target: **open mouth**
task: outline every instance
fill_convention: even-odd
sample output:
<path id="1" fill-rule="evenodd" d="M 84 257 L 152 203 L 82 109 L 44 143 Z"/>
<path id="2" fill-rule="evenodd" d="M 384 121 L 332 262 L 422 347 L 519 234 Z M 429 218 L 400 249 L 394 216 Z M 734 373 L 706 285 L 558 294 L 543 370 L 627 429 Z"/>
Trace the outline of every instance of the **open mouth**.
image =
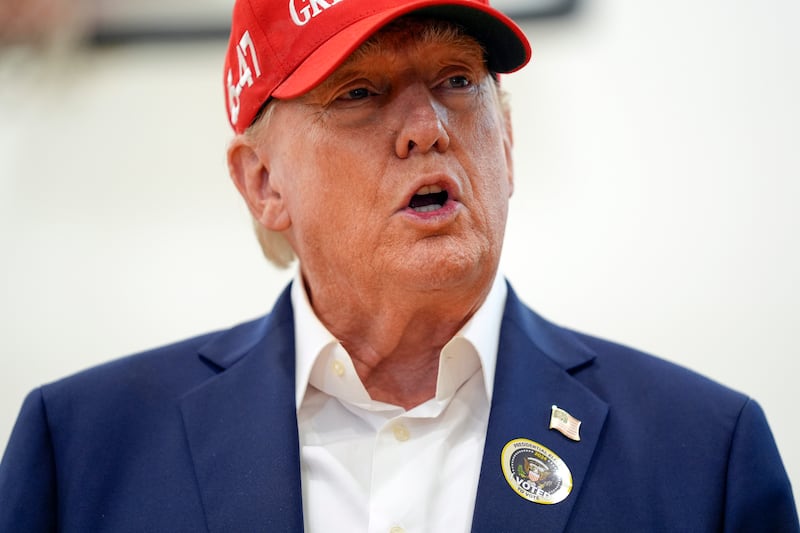
<path id="1" fill-rule="evenodd" d="M 408 206 L 416 212 L 421 213 L 431 212 L 442 208 L 448 200 L 448 192 L 436 185 L 429 185 L 419 189 L 417 193 L 412 196 Z"/>

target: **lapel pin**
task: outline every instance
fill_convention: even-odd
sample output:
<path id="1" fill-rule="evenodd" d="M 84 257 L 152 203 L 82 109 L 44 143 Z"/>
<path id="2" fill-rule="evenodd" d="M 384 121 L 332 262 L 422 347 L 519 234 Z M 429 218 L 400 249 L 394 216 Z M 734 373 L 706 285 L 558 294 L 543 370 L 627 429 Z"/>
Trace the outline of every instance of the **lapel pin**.
<path id="1" fill-rule="evenodd" d="M 510 441 L 502 448 L 501 459 L 503 473 L 508 484 L 520 497 L 532 502 L 545 505 L 556 504 L 562 501 L 570 494 L 573 484 L 571 473 L 564 461 L 556 454 L 541 444 L 528 439 L 519 438 Z"/>
<path id="2" fill-rule="evenodd" d="M 565 410 L 560 408 L 555 405 L 552 405 L 550 424 L 548 429 L 554 429 L 558 431 L 568 438 L 574 441 L 580 441 L 579 428 L 580 430 L 581 421 L 572 416 Z"/>

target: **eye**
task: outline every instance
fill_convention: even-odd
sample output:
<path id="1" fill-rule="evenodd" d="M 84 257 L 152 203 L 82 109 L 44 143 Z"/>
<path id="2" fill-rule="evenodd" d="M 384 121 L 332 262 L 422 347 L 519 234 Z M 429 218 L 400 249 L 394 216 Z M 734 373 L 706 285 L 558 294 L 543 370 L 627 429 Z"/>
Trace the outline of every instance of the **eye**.
<path id="1" fill-rule="evenodd" d="M 447 78 L 445 83 L 451 88 L 466 88 L 472 85 L 471 81 L 467 76 L 461 75 L 453 76 Z"/>
<path id="2" fill-rule="evenodd" d="M 359 87 L 347 91 L 341 95 L 338 99 L 351 101 L 356 100 L 360 100 L 369 97 L 375 94 L 365 87 Z"/>

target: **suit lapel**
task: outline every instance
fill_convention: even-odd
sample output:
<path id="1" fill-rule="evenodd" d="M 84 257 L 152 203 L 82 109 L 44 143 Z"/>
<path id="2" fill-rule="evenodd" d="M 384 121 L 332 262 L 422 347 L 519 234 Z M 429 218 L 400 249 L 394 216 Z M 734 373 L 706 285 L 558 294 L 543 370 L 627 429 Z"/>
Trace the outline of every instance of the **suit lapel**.
<path id="1" fill-rule="evenodd" d="M 490 419 L 488 427 L 473 523 L 473 532 L 515 531 L 529 527 L 543 531 L 563 531 L 582 487 L 607 414 L 608 406 L 573 377 L 571 373 L 592 362 L 594 355 L 572 335 L 543 320 L 525 307 L 510 289 L 502 326 Z M 501 464 L 501 453 L 507 442 L 519 438 L 530 439 L 548 448 L 562 459 L 571 472 L 573 487 L 571 493 L 560 503 L 544 505 L 528 501 L 516 493 L 506 481 Z M 582 421 L 579 442 L 570 440 L 557 431 L 548 429 L 552 405 L 557 405 Z"/>
<path id="2" fill-rule="evenodd" d="M 201 350 L 201 356 L 224 370 L 182 398 L 181 407 L 190 450 L 210 532 L 243 531 L 303 531 L 298 438 L 294 390 L 294 330 L 288 288 L 279 299 L 272 313 L 266 318 L 237 327 L 216 337 Z"/>

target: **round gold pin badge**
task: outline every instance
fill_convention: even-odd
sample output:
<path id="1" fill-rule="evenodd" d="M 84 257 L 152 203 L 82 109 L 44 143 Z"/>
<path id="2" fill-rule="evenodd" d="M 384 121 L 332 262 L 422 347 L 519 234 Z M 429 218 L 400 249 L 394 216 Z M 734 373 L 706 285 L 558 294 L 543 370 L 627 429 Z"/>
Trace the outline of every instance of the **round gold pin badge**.
<path id="1" fill-rule="evenodd" d="M 570 470 L 562 459 L 548 448 L 532 440 L 519 438 L 509 441 L 504 447 L 501 454 L 502 469 L 506 480 L 511 488 L 520 496 L 529 501 L 540 504 L 555 504 L 564 500 L 572 490 L 572 478 Z"/>

